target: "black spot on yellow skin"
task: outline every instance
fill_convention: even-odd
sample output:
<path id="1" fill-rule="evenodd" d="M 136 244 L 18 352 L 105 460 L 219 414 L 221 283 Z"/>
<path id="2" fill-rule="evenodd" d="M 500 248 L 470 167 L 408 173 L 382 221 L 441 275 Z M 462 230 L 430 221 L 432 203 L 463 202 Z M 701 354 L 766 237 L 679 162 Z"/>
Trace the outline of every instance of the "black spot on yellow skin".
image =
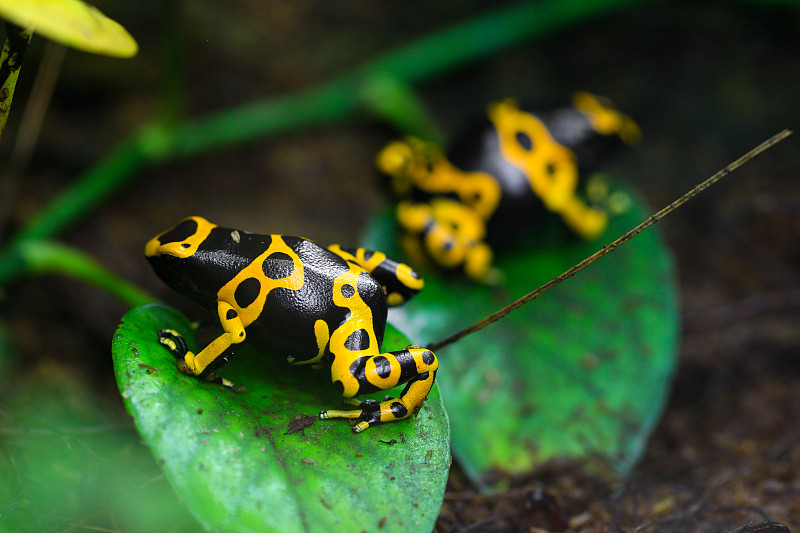
<path id="1" fill-rule="evenodd" d="M 533 150 L 533 143 L 530 137 L 524 132 L 516 132 L 515 138 L 518 143 L 524 150 L 529 151 Z"/>
<path id="2" fill-rule="evenodd" d="M 284 252 L 277 252 L 272 254 L 264 261 L 263 266 L 264 275 L 271 279 L 281 279 L 288 278 L 294 271 L 294 264 L 292 258 Z"/>
<path id="3" fill-rule="evenodd" d="M 402 403 L 396 402 L 392 402 L 390 405 L 390 409 L 392 413 L 396 418 L 400 419 L 405 417 L 408 415 L 408 411 L 406 407 Z"/>
<path id="4" fill-rule="evenodd" d="M 344 343 L 344 347 L 348 350 L 354 352 L 358 352 L 366 350 L 370 347 L 370 336 L 366 329 L 363 328 L 350 333 Z"/>
<path id="5" fill-rule="evenodd" d="M 349 284 L 346 284 L 341 287 L 341 291 L 342 295 L 346 298 L 350 298 L 355 294 L 355 290 L 353 286 Z"/>
<path id="6" fill-rule="evenodd" d="M 261 285 L 258 279 L 254 278 L 247 278 L 236 287 L 234 294 L 234 298 L 237 306 L 241 308 L 249 307 L 258 297 Z"/>
<path id="7" fill-rule="evenodd" d="M 392 368 L 390 361 L 386 357 L 382 356 L 375 356 L 374 360 L 376 372 L 380 378 L 386 378 L 390 375 Z"/>

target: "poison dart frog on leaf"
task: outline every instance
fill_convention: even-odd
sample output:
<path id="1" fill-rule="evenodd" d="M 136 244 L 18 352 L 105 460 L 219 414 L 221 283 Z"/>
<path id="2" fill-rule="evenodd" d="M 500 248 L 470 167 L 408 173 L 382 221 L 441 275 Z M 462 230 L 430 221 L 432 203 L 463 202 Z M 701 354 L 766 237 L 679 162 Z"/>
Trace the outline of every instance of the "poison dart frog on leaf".
<path id="1" fill-rule="evenodd" d="M 218 226 L 200 217 L 189 217 L 147 243 L 145 253 L 156 273 L 169 286 L 218 316 L 223 333 L 197 353 L 190 352 L 182 336 L 172 330 L 158 331 L 159 340 L 178 360 L 178 367 L 181 372 L 234 388 L 233 383 L 216 374 L 228 361 L 237 345 L 246 339 L 248 328 L 257 327 L 266 344 L 294 364 L 329 364 L 333 384 L 354 409 L 321 411 L 319 418 L 349 418 L 358 420 L 352 429 L 357 433 L 377 423 L 400 420 L 417 413 L 424 403 L 435 379 L 439 361 L 432 351 L 412 345 L 401 350 L 381 352 L 388 307 L 401 304 L 423 288 L 423 279 L 409 267 L 376 251 L 343 248 L 337 245 L 324 248 L 307 239 L 280 235 L 262 235 Z M 397 399 L 358 401 L 355 396 L 389 389 L 404 383 L 408 384 Z"/>
<path id="2" fill-rule="evenodd" d="M 401 232 L 401 246 L 415 264 L 432 263 L 441 268 L 462 271 L 471 279 L 491 283 L 499 276 L 492 267 L 495 246 L 523 229 L 535 227 L 544 210 L 557 214 L 574 233 L 586 239 L 596 238 L 605 230 L 615 200 L 600 180 L 579 188 L 581 175 L 595 166 L 598 159 L 617 146 L 636 142 L 640 135 L 638 126 L 604 99 L 585 92 L 574 93 L 571 105 L 557 106 L 534 113 L 525 112 L 511 99 L 488 105 L 486 118 L 462 136 L 445 155 L 437 145 L 412 137 L 388 144 L 377 156 L 377 167 L 391 178 L 391 187 L 398 200 L 396 216 Z"/>

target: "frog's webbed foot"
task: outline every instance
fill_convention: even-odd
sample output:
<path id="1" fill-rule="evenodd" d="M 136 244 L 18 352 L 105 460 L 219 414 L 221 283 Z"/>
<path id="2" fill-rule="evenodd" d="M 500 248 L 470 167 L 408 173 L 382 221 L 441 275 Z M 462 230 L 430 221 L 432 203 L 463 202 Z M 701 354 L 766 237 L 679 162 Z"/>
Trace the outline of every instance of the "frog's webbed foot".
<path id="1" fill-rule="evenodd" d="M 159 343 L 167 348 L 177 360 L 176 366 L 181 373 L 194 377 L 201 377 L 206 380 L 225 386 L 237 392 L 244 390 L 244 387 L 236 387 L 234 383 L 220 376 L 214 372 L 210 372 L 206 375 L 197 375 L 192 369 L 191 364 L 194 360 L 195 354 L 188 349 L 185 339 L 177 331 L 170 329 L 158 330 Z"/>
<path id="2" fill-rule="evenodd" d="M 401 420 L 417 414 L 424 404 L 435 379 L 435 370 L 421 374 L 408 383 L 406 387 L 398 398 L 386 397 L 384 401 L 370 400 L 360 401 L 354 398 L 345 398 L 345 403 L 359 408 L 358 409 L 348 410 L 328 410 L 320 412 L 319 419 L 340 418 L 356 419 L 357 423 L 352 427 L 353 433 L 359 433 L 370 427 L 381 423 Z"/>

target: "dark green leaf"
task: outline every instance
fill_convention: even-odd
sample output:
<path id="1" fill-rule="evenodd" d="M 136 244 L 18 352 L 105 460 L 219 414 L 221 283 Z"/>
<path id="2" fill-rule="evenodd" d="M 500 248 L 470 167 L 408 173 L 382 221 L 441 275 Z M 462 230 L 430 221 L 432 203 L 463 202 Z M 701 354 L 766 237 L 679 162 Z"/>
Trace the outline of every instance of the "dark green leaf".
<path id="1" fill-rule="evenodd" d="M 472 479 L 479 483 L 490 472 L 522 473 L 550 459 L 564 457 L 606 463 L 624 475 L 641 454 L 648 437 L 663 408 L 674 366 L 678 333 L 676 283 L 673 263 L 657 232 L 649 230 L 558 287 L 487 328 L 441 350 L 438 380 L 449 413 L 453 436 L 453 452 Z M 566 237 L 557 220 L 547 222 L 527 249 L 499 255 L 496 264 L 506 274 L 503 288 L 492 288 L 434 274 L 426 275 L 426 288 L 410 303 L 391 312 L 390 319 L 420 344 L 437 342 L 486 316 L 571 267 L 645 218 L 643 207 L 639 204 L 614 220 L 600 242 L 588 243 Z M 384 250 L 391 249 L 395 231 L 388 213 L 372 222 L 366 245 Z"/>
<path id="2" fill-rule="evenodd" d="M 247 390 L 239 393 L 177 373 L 173 356 L 156 341 L 158 328 L 175 328 L 192 343 L 192 329 L 185 318 L 170 308 L 155 304 L 138 307 L 126 314 L 116 334 L 113 347 L 115 366 L 120 390 L 140 432 L 163 467 L 167 477 L 200 521 L 209 529 L 244 531 L 345 531 L 378 530 L 385 531 L 432 530 L 442 499 L 450 460 L 448 423 L 435 387 L 417 418 L 372 428 L 356 436 L 344 420 L 316 421 L 301 431 L 292 431 L 304 426 L 305 417 L 315 417 L 320 410 L 341 406 L 341 400 L 332 387 L 329 371 L 292 366 L 260 356 L 256 350 L 243 348 L 223 375 Z M 405 346 L 408 342 L 390 327 L 383 346 L 388 349 Z"/>

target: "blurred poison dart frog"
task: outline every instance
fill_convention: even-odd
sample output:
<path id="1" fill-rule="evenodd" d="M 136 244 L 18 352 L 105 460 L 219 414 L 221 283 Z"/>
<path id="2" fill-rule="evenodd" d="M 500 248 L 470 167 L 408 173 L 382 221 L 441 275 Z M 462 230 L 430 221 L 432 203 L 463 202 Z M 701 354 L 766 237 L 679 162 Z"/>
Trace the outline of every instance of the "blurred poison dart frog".
<path id="1" fill-rule="evenodd" d="M 512 99 L 488 105 L 487 118 L 463 135 L 446 156 L 436 145 L 413 138 L 390 143 L 377 156 L 377 167 L 391 178 L 391 186 L 398 201 L 396 216 L 401 232 L 401 246 L 414 264 L 432 263 L 444 269 L 462 270 L 469 278 L 490 283 L 499 274 L 492 269 L 493 246 L 525 228 L 534 227 L 543 210 L 559 215 L 567 227 L 585 239 L 597 238 L 606 228 L 609 212 L 613 212 L 614 199 L 602 182 L 588 183 L 579 190 L 579 176 L 596 165 L 598 159 L 617 145 L 636 143 L 640 134 L 638 126 L 629 118 L 613 108 L 608 100 L 583 92 L 573 94 L 572 104 L 531 113 L 521 110 Z"/>
<path id="2" fill-rule="evenodd" d="M 381 352 L 388 307 L 401 304 L 423 287 L 423 279 L 408 266 L 388 258 L 384 253 L 360 249 L 346 249 L 336 245 L 324 248 L 306 239 L 281 235 L 261 235 L 218 226 L 200 217 L 189 217 L 147 243 L 145 253 L 158 276 L 171 287 L 218 316 L 224 332 L 196 354 L 188 350 L 184 339 L 174 330 L 158 331 L 159 340 L 178 360 L 178 369 L 185 374 L 202 378 L 233 388 L 233 383 L 215 374 L 228 362 L 236 345 L 244 341 L 249 327 L 255 325 L 268 343 L 294 364 L 329 364 L 333 385 L 355 409 L 321 411 L 319 418 L 349 418 L 358 420 L 352 429 L 357 433 L 377 423 L 401 420 L 419 412 L 434 382 L 438 361 L 433 352 L 413 345 L 397 351 Z M 404 383 L 408 383 L 398 398 L 381 401 L 354 399 L 360 395 L 389 389 Z"/>

